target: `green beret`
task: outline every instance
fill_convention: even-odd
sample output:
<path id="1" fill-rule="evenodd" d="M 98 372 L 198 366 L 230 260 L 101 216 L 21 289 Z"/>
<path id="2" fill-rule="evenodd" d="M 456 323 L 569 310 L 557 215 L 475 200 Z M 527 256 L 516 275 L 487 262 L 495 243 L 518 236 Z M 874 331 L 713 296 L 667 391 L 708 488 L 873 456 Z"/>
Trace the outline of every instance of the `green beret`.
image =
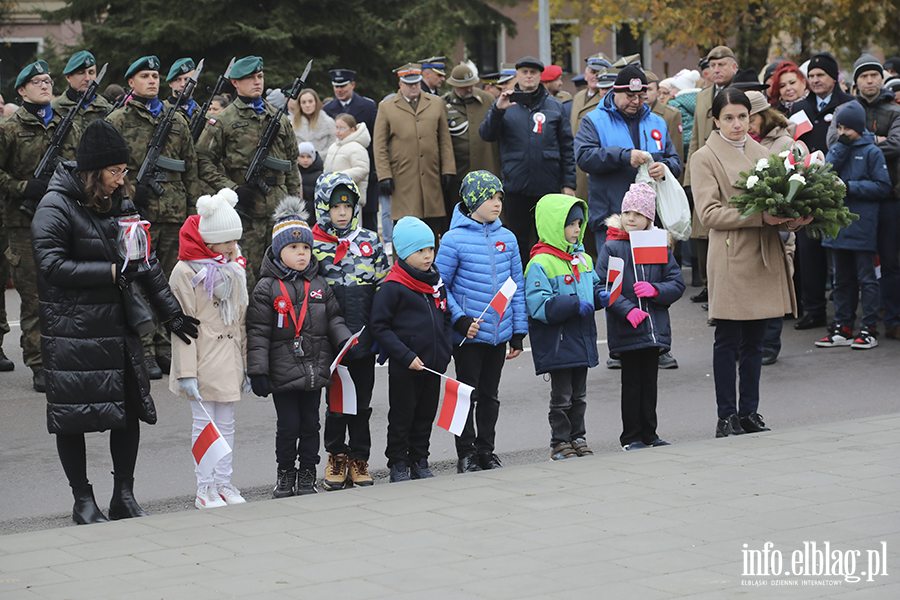
<path id="1" fill-rule="evenodd" d="M 63 71 L 64 76 L 80 70 L 86 69 L 96 65 L 96 59 L 89 51 L 79 51 L 72 56 L 67 63 Z"/>
<path id="2" fill-rule="evenodd" d="M 236 61 L 234 64 L 229 75 L 229 79 L 241 79 L 250 75 L 263 71 L 263 60 L 261 57 L 253 56 L 249 56 Z"/>
<path id="3" fill-rule="evenodd" d="M 23 86 L 36 75 L 50 74 L 49 64 L 41 59 L 26 66 L 18 75 L 15 85 L 16 89 Z"/>
<path id="4" fill-rule="evenodd" d="M 156 56 L 153 55 L 140 58 L 131 64 L 125 74 L 125 78 L 126 80 L 132 77 L 137 73 L 144 70 L 159 71 L 160 65 L 159 59 Z"/>
<path id="5" fill-rule="evenodd" d="M 174 62 L 167 76 L 166 81 L 169 82 L 178 77 L 194 70 L 196 65 L 191 58 L 181 58 Z"/>

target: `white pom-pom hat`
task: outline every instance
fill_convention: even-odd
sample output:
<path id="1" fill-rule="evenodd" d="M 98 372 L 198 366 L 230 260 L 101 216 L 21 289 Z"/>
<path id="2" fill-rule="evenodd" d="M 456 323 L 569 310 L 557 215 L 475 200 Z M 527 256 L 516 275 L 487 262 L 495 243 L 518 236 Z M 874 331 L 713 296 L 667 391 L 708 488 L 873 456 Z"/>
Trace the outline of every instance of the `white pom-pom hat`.
<path id="1" fill-rule="evenodd" d="M 240 217 L 234 208 L 238 200 L 237 194 L 232 189 L 224 188 L 214 195 L 205 195 L 197 200 L 197 211 L 200 216 L 199 225 L 199 231 L 205 244 L 214 244 L 227 242 L 240 239 L 242 235 L 242 225 Z"/>

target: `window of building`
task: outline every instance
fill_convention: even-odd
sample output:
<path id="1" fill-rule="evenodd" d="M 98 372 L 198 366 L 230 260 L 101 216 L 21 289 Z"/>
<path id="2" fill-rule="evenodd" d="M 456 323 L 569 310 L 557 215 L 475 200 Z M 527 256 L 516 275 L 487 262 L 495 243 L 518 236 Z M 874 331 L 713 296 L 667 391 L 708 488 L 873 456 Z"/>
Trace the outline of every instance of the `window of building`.
<path id="1" fill-rule="evenodd" d="M 643 34 L 640 30 L 637 23 L 633 22 L 622 22 L 615 29 L 615 52 L 616 58 L 636 54 L 641 54 L 643 59 L 647 59 L 643 55 Z M 646 63 L 646 60 L 641 61 Z"/>
<path id="2" fill-rule="evenodd" d="M 6 102 L 18 101 L 19 97 L 14 88 L 16 78 L 23 67 L 27 64 L 35 60 L 43 45 L 43 41 L 38 38 L 7 38 L 0 40 L 0 80 L 2 84 L 2 93 Z"/>
<path id="3" fill-rule="evenodd" d="M 479 73 L 494 73 L 500 71 L 500 63 L 498 49 L 498 32 L 496 27 L 488 26 L 472 27 L 469 32 L 469 37 L 466 41 L 466 52 L 468 59 L 472 61 L 478 69 Z"/>
<path id="4" fill-rule="evenodd" d="M 552 64 L 559 65 L 562 69 L 563 73 L 573 73 L 579 62 L 578 52 L 579 40 L 581 29 L 577 21 L 557 21 L 551 24 L 551 54 Z"/>

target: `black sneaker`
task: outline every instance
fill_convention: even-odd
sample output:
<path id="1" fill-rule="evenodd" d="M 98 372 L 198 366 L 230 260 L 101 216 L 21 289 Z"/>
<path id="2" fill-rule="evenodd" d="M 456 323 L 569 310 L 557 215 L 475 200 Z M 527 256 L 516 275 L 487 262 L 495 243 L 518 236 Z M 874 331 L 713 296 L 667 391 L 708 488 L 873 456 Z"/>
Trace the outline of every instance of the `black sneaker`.
<path id="1" fill-rule="evenodd" d="M 430 469 L 426 458 L 423 458 L 418 461 L 410 464 L 410 479 L 416 480 L 421 479 L 433 478 L 434 476 Z"/>
<path id="2" fill-rule="evenodd" d="M 765 424 L 761 415 L 757 413 L 750 413 L 752 414 L 741 416 L 739 419 L 741 427 L 745 433 L 753 433 L 767 431 L 771 431 Z"/>
<path id="3" fill-rule="evenodd" d="M 501 462 L 498 456 L 492 453 L 479 453 L 478 458 L 478 463 L 483 470 L 488 470 L 502 468 Z"/>
<path id="4" fill-rule="evenodd" d="M 860 333 L 853 341 L 850 348 L 857 349 L 870 349 L 875 347 L 878 345 L 877 334 L 877 330 L 869 327 L 862 327 Z"/>
<path id="5" fill-rule="evenodd" d="M 42 368 L 34 371 L 33 374 L 33 387 L 36 392 L 41 393 L 46 393 L 46 386 L 45 373 Z"/>
<path id="6" fill-rule="evenodd" d="M 745 434 L 745 432 L 741 425 L 741 421 L 736 414 L 725 418 L 726 419 L 719 419 L 717 423 L 716 434 L 716 438 L 726 437 Z"/>
<path id="7" fill-rule="evenodd" d="M 696 303 L 704 303 L 708 301 L 708 288 L 704 287 L 698 294 L 690 296 L 690 301 Z"/>
<path id="8" fill-rule="evenodd" d="M 640 441 L 636 441 L 622 446 L 623 451 L 629 451 L 648 448 L 649 446 Z"/>
<path id="9" fill-rule="evenodd" d="M 296 495 L 300 496 L 317 493 L 316 480 L 316 471 L 312 469 L 305 469 L 297 471 L 297 476 Z"/>
<path id="10" fill-rule="evenodd" d="M 661 354 L 658 359 L 658 369 L 677 369 L 678 365 L 677 361 L 672 354 L 670 350 L 668 352 Z"/>
<path id="11" fill-rule="evenodd" d="M 2 347 L 0 347 L 0 372 L 14 371 L 15 366 L 13 361 L 8 358 L 3 351 Z"/>
<path id="12" fill-rule="evenodd" d="M 279 468 L 277 472 L 277 481 L 276 486 L 273 491 L 273 498 L 282 498 L 294 496 L 295 492 L 294 490 L 297 477 L 297 472 L 296 468 L 284 469 Z"/>
<path id="13" fill-rule="evenodd" d="M 815 344 L 818 347 L 832 347 L 851 346 L 854 340 L 851 327 L 835 325 L 828 335 L 816 341 Z"/>
<path id="14" fill-rule="evenodd" d="M 162 371 L 158 364 L 154 355 L 144 355 L 144 362 L 148 372 L 149 380 L 157 380 L 162 379 Z"/>
<path id="15" fill-rule="evenodd" d="M 410 481 L 410 471 L 409 464 L 405 461 L 399 461 L 390 467 L 390 471 L 389 480 L 391 483 L 398 482 Z"/>
<path id="16" fill-rule="evenodd" d="M 467 454 L 458 459 L 457 469 L 457 473 L 466 473 L 479 471 L 483 470 L 474 452 L 473 453 Z"/>

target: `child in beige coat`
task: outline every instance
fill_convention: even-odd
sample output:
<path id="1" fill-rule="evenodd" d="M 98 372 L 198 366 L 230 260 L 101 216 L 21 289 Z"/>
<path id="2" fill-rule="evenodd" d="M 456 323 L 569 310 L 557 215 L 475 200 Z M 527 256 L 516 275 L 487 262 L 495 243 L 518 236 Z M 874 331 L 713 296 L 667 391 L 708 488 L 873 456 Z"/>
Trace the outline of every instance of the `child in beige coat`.
<path id="1" fill-rule="evenodd" d="M 248 300 L 244 258 L 237 243 L 242 234 L 241 219 L 233 207 L 237 201 L 236 192 L 223 188 L 215 196 L 203 196 L 197 202 L 198 215 L 189 216 L 180 231 L 179 261 L 173 270 L 169 283 L 185 314 L 199 319 L 199 336 L 195 343 L 188 345 L 175 338 L 172 343 L 172 361 L 169 388 L 176 395 L 190 400 L 193 416 L 192 445 L 212 419 L 231 449 L 234 442 L 234 405 L 250 388 L 246 373 L 246 353 L 245 316 Z M 198 485 L 195 507 L 202 509 L 245 503 L 240 491 L 231 484 L 233 452 L 229 453 L 217 462 L 212 473 L 201 472 L 199 463 L 195 469 Z"/>
<path id="2" fill-rule="evenodd" d="M 345 113 L 341 113 L 335 117 L 335 135 L 337 139 L 329 148 L 324 160 L 324 173 L 337 172 L 343 172 L 350 176 L 359 189 L 359 198 L 360 206 L 365 206 L 370 164 L 367 149 L 371 142 L 371 135 L 367 128 L 365 123 L 358 123 L 352 115 Z"/>

